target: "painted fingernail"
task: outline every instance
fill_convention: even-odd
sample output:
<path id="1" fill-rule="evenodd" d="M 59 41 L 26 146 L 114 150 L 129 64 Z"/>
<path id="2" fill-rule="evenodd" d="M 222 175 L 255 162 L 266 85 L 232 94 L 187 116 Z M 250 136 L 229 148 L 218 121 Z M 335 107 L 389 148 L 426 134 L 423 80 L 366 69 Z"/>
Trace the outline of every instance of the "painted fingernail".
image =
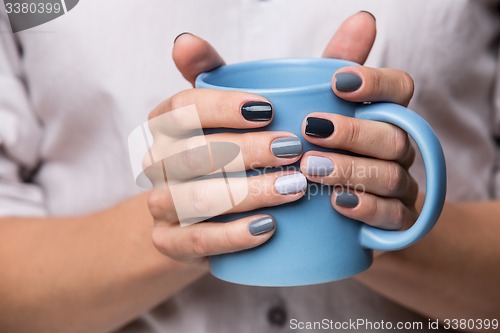
<path id="1" fill-rule="evenodd" d="M 336 204 L 343 207 L 349 208 L 353 208 L 357 206 L 359 202 L 359 198 L 356 194 L 345 191 L 344 191 L 337 193 L 336 200 Z"/>
<path id="2" fill-rule="evenodd" d="M 175 43 L 178 39 L 180 37 L 183 35 L 189 34 L 187 35 L 193 35 L 189 32 L 183 32 L 181 33 L 175 37 L 174 41 L 174 45 Z"/>
<path id="3" fill-rule="evenodd" d="M 308 175 L 315 176 L 326 176 L 332 173 L 334 169 L 334 165 L 332 161 L 328 158 L 317 156 L 307 156 L 307 167 L 306 171 Z"/>
<path id="4" fill-rule="evenodd" d="M 244 118 L 250 121 L 269 121 L 272 117 L 273 110 L 271 104 L 267 102 L 246 102 L 241 108 L 241 112 Z"/>
<path id="5" fill-rule="evenodd" d="M 361 77 L 353 73 L 345 72 L 341 73 L 337 73 L 335 76 L 335 81 L 336 89 L 341 92 L 351 92 L 355 91 L 361 87 L 362 81 Z"/>
<path id="6" fill-rule="evenodd" d="M 250 223 L 249 226 L 249 232 L 254 236 L 263 234 L 271 231 L 275 229 L 275 222 L 273 218 L 269 216 L 268 216 L 256 220 Z"/>
<path id="7" fill-rule="evenodd" d="M 313 117 L 308 117 L 306 120 L 305 134 L 314 137 L 325 138 L 331 135 L 334 131 L 334 126 L 332 122 L 326 119 Z"/>
<path id="8" fill-rule="evenodd" d="M 376 21 L 376 17 L 371 12 L 364 10 L 362 10 L 358 13 L 364 13 L 368 14 L 372 17 L 374 21 Z"/>
<path id="9" fill-rule="evenodd" d="M 302 173 L 294 173 L 277 178 L 274 184 L 275 188 L 278 193 L 285 195 L 289 194 L 293 194 L 305 191 L 307 188 L 307 181 L 305 177 Z"/>
<path id="10" fill-rule="evenodd" d="M 283 138 L 278 138 L 274 140 L 271 144 L 271 149 L 273 154 L 277 157 L 283 158 L 284 157 L 295 157 L 301 154 L 302 150 L 302 145 L 301 140 L 297 137 L 281 137 Z"/>

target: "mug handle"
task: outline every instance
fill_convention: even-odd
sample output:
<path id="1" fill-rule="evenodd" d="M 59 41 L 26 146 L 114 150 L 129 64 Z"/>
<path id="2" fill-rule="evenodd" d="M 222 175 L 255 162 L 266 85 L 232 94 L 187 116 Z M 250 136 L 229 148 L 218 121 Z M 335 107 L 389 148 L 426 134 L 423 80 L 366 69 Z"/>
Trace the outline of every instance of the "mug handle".
<path id="1" fill-rule="evenodd" d="M 438 220 L 444 205 L 447 185 L 445 160 L 442 148 L 434 132 L 428 123 L 416 113 L 400 105 L 389 103 L 376 103 L 368 105 L 362 105 L 355 110 L 355 118 L 386 122 L 396 125 L 406 131 L 413 139 L 417 145 L 424 161 L 426 176 L 426 188 L 424 205 L 418 219 L 412 227 L 404 231 L 389 231 L 366 225 L 361 226 L 360 242 L 363 247 L 375 250 L 393 251 L 407 247 L 417 242 L 429 232 Z"/>

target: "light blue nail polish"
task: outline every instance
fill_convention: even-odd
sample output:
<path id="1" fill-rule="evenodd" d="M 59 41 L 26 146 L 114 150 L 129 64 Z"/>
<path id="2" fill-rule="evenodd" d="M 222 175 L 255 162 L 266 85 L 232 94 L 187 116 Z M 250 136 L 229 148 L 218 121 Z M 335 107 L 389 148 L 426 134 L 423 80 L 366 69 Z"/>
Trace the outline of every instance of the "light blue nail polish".
<path id="1" fill-rule="evenodd" d="M 306 174 L 313 176 L 326 176 L 332 173 L 334 169 L 334 165 L 332 161 L 328 158 L 317 156 L 307 156 L 307 163 Z"/>
<path id="2" fill-rule="evenodd" d="M 297 193 L 305 191 L 307 188 L 307 180 L 302 173 L 294 173 L 277 178 L 274 185 L 277 192 L 284 195 Z"/>

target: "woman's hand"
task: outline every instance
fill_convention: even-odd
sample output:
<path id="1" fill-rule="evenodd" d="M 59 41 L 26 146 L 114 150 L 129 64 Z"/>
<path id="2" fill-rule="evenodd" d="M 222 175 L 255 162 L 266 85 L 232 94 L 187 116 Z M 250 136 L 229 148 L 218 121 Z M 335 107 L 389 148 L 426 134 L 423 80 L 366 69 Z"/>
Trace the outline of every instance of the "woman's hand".
<path id="1" fill-rule="evenodd" d="M 303 122 L 303 135 L 306 140 L 316 145 L 333 149 L 339 149 L 354 153 L 354 156 L 330 152 L 308 151 L 301 160 L 301 170 L 310 181 L 337 186 L 331 201 L 334 208 L 343 215 L 383 229 L 404 229 L 410 227 L 415 221 L 418 214 L 415 205 L 419 187 L 408 171 L 414 159 L 415 153 L 408 136 L 404 131 L 394 125 L 373 121 L 357 119 L 329 113 L 311 113 Z M 391 102 L 407 106 L 413 94 L 413 81 L 408 74 L 396 69 L 377 69 L 361 66 L 340 68 L 332 77 L 332 89 L 337 96 L 346 100 L 356 102 Z M 347 59 L 363 63 L 369 53 L 375 37 L 375 20 L 369 13 L 361 12 L 347 19 L 332 39 L 323 56 Z"/>
<path id="2" fill-rule="evenodd" d="M 153 233 L 153 242 L 160 251 L 175 260 L 199 263 L 204 261 L 205 256 L 238 251 L 258 246 L 268 240 L 274 232 L 275 224 L 271 216 L 261 215 L 250 216 L 228 223 L 207 222 L 181 227 L 174 204 L 173 195 L 168 186 L 152 191 L 149 200 L 149 207 L 155 221 Z M 178 93 L 168 99 L 151 112 L 149 119 L 162 121 L 161 117 L 175 111 L 176 115 L 170 118 L 179 123 L 171 131 L 182 129 L 182 125 L 190 122 L 183 119 L 183 108 L 194 105 L 202 128 L 254 129 L 264 127 L 272 121 L 273 114 L 272 105 L 264 97 L 242 92 L 230 92 L 208 89 L 189 89 Z M 298 137 L 290 132 L 262 131 L 242 134 L 230 133 L 216 133 L 198 137 L 209 143 L 222 142 L 237 145 L 243 158 L 244 169 L 281 166 L 295 163 L 301 158 L 302 146 Z M 263 207 L 284 204 L 300 199 L 304 194 L 307 183 L 305 178 L 300 172 L 282 172 L 265 174 L 238 181 L 247 183 L 248 194 L 242 201 L 231 208 L 227 213 L 250 211 Z M 199 73 L 221 65 L 223 61 L 208 43 L 197 37 L 187 33 L 178 37 L 174 45 L 173 57 L 181 73 L 192 83 Z M 201 218 L 222 199 L 213 178 L 184 182 L 188 190 L 183 192 L 188 194 L 180 199 L 192 208 L 192 213 Z M 208 174 L 216 169 L 207 158 L 200 158 L 200 154 L 191 154 L 188 149 L 180 149 L 184 155 L 174 167 L 185 173 L 186 168 L 196 173 Z M 165 135 L 165 127 L 173 125 L 170 120 L 161 130 L 153 133 L 156 142 L 162 142 L 162 135 Z M 154 146 L 153 150 L 159 151 L 172 148 L 165 146 Z M 179 140 L 188 147 L 194 138 L 189 138 L 185 141 Z M 213 157 L 213 150 L 208 156 Z M 162 176 L 158 181 L 165 181 Z M 185 112 L 187 118 L 192 116 Z"/>

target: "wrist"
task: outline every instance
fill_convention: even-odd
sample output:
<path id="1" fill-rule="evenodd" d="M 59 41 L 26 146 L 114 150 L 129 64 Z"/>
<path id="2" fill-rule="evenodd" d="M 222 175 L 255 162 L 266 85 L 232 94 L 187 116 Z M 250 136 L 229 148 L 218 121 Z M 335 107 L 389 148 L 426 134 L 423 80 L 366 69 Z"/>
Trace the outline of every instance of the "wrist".
<path id="1" fill-rule="evenodd" d="M 165 282 L 166 291 L 172 291 L 173 285 L 177 285 L 181 288 L 205 275 L 208 271 L 208 266 L 204 264 L 192 264 L 176 261 L 160 253 L 153 244 L 152 239 L 153 219 L 149 211 L 147 201 L 149 193 L 144 193 L 126 200 L 117 205 L 90 218 L 106 225 L 108 230 L 102 231 L 114 238 L 119 238 L 118 242 L 112 239 L 109 244 L 121 247 L 121 257 L 117 263 L 117 271 L 124 275 L 127 279 L 156 282 L 152 284 Z M 109 249 L 112 251 L 117 249 Z"/>

